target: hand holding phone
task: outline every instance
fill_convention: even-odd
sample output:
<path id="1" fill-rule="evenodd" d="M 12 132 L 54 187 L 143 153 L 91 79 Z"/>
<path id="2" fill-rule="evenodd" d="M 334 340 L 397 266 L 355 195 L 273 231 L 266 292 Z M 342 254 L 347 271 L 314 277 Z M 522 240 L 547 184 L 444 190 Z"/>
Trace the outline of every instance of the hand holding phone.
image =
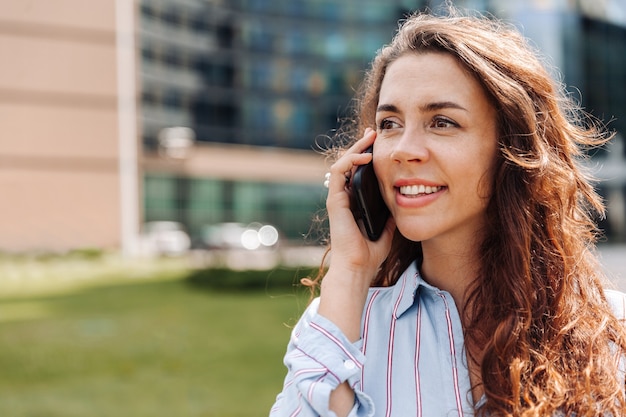
<path id="1" fill-rule="evenodd" d="M 382 197 L 377 179 L 374 172 L 373 161 L 368 162 L 370 163 L 357 167 L 352 178 L 351 191 L 351 208 L 356 220 L 362 220 L 368 238 L 372 241 L 377 241 L 383 232 L 390 213 Z M 372 153 L 374 147 L 369 147 L 365 152 Z"/>

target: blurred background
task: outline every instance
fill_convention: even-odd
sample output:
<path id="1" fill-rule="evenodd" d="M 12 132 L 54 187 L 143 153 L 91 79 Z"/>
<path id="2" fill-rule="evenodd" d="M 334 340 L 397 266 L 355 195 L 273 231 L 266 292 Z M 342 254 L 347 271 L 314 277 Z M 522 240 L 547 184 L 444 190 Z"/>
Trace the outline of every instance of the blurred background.
<path id="1" fill-rule="evenodd" d="M 3 370 L 1 415 L 114 415 L 245 416 L 266 414 L 284 374 L 280 360 L 289 334 L 288 323 L 296 319 L 307 299 L 293 284 L 321 261 L 321 246 L 310 219 L 324 206 L 326 161 L 320 152 L 346 113 L 355 90 L 375 52 L 393 36 L 400 18 L 412 11 L 439 7 L 442 0 L 0 0 L 0 254 L 0 366 Z M 600 247 L 606 269 L 620 288 L 625 289 L 626 223 L 626 2 L 621 0 L 457 0 L 459 7 L 491 13 L 515 24 L 540 49 L 584 108 L 617 132 L 614 142 L 592 154 L 591 167 L 599 179 L 598 188 L 608 207 L 607 217 L 598 221 L 606 236 Z"/>

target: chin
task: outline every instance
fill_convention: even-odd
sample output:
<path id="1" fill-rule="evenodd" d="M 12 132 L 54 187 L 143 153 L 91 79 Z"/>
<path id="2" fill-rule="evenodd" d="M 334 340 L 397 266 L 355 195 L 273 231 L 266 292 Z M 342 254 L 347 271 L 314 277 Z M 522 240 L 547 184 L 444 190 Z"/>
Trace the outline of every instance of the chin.
<path id="1" fill-rule="evenodd" d="M 423 229 L 417 229 L 415 224 L 405 225 L 397 224 L 397 228 L 401 235 L 405 238 L 411 241 L 416 242 L 420 242 L 428 239 L 432 237 L 432 234 L 422 228 Z"/>

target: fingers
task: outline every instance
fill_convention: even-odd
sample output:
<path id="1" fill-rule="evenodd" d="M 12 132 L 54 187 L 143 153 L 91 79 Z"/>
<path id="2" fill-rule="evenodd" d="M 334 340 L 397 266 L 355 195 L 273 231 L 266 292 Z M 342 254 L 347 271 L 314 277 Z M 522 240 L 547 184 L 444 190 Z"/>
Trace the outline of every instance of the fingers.
<path id="1" fill-rule="evenodd" d="M 347 151 L 347 153 L 363 153 L 367 148 L 373 144 L 376 136 L 376 131 L 369 127 L 365 129 L 365 130 L 362 138 L 356 141 Z"/>
<path id="2" fill-rule="evenodd" d="M 377 133 L 369 127 L 364 131 L 364 136 L 343 153 L 343 155 L 331 166 L 330 171 L 326 175 L 323 185 L 331 191 L 339 191 L 345 189 L 349 184 L 352 173 L 357 166 L 369 163 L 372 157 L 371 153 L 362 153 L 373 144 Z"/>

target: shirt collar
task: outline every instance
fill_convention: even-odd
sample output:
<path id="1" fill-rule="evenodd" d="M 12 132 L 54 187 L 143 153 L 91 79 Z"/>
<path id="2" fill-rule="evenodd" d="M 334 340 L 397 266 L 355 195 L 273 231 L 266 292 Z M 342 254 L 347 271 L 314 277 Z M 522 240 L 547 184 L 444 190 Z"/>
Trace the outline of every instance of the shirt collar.
<path id="1" fill-rule="evenodd" d="M 417 288 L 424 283 L 419 273 L 416 260 L 410 264 L 410 265 L 402 274 L 396 283 L 393 290 L 394 308 L 393 313 L 396 319 L 399 317 L 413 305 L 415 301 Z"/>

